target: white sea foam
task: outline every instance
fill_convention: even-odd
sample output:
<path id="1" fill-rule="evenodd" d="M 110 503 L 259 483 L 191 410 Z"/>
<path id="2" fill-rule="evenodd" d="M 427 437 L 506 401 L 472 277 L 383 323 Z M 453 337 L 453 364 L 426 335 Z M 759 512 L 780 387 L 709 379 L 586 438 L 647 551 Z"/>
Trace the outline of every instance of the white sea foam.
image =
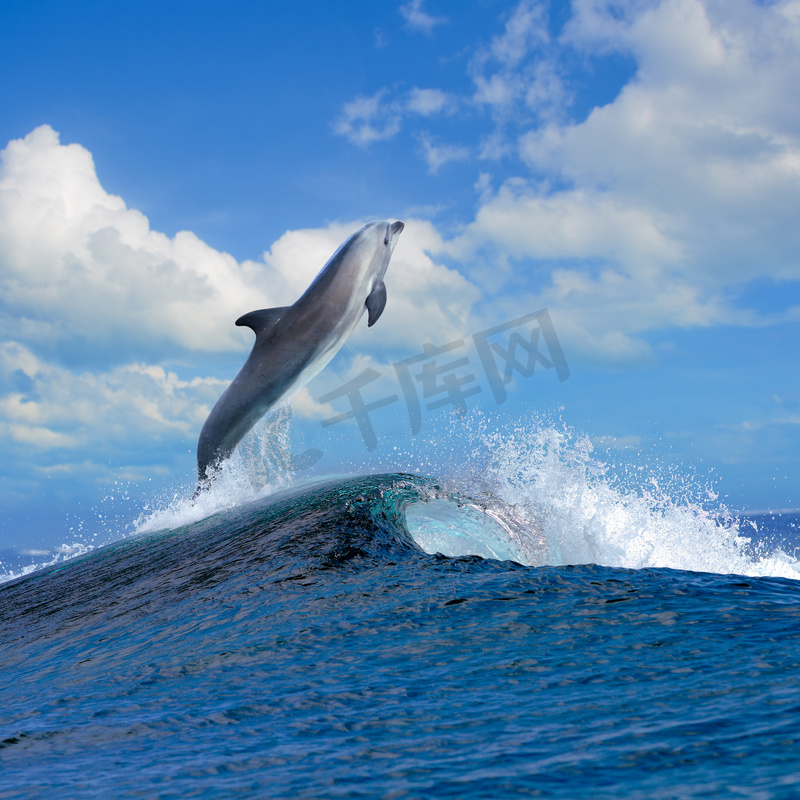
<path id="1" fill-rule="evenodd" d="M 24 576 L 42 568 L 60 563 L 84 554 L 94 549 L 93 545 L 82 542 L 75 542 L 71 544 L 63 544 L 53 550 L 41 551 L 30 551 L 21 555 L 37 556 L 33 562 L 18 569 L 6 567 L 0 563 L 0 584 Z"/>
<path id="2" fill-rule="evenodd" d="M 493 432 L 483 436 L 490 455 L 486 478 L 491 490 L 526 517 L 535 520 L 547 544 L 542 563 L 553 565 L 594 563 L 609 566 L 629 568 L 664 567 L 684 570 L 756 576 L 777 576 L 800 579 L 800 562 L 782 551 L 762 552 L 750 546 L 750 539 L 741 535 L 739 521 L 721 504 L 713 491 L 679 469 L 654 469 L 646 465 L 614 470 L 596 457 L 590 439 L 562 425 L 533 423 L 508 432 Z"/>

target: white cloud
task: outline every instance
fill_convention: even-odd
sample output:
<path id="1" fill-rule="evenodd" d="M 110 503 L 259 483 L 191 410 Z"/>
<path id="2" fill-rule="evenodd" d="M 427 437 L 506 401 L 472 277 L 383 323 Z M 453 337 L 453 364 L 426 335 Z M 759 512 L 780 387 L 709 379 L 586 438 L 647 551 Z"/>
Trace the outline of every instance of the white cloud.
<path id="1" fill-rule="evenodd" d="M 545 4 L 533 0 L 524 0 L 507 15 L 502 33 L 492 38 L 488 45 L 477 47 L 469 63 L 469 73 L 474 84 L 472 95 L 459 96 L 436 87 L 416 88 L 404 92 L 386 86 L 371 96 L 359 96 L 344 105 L 340 114 L 333 124 L 334 131 L 360 146 L 395 137 L 409 118 L 442 115 L 465 114 L 483 115 L 487 110 L 500 127 L 536 119 L 549 120 L 564 116 L 563 111 L 571 99 L 553 54 L 556 46 L 548 32 L 548 19 Z M 495 131 L 484 138 L 479 149 L 482 158 L 501 158 L 516 150 L 502 131 Z M 469 148 L 442 142 L 434 152 L 424 146 L 420 152 L 434 173 L 440 164 L 439 153 L 451 156 L 457 152 L 460 161 Z M 422 10 L 421 3 L 414 1 L 402 8 L 408 19 L 431 20 Z M 420 22 L 419 29 L 430 30 Z"/>
<path id="2" fill-rule="evenodd" d="M 407 27 L 413 30 L 421 32 L 427 35 L 431 34 L 435 26 L 446 23 L 448 18 L 433 16 L 423 9 L 424 0 L 410 0 L 406 4 L 402 5 L 399 10 L 406 22 Z"/>
<path id="3" fill-rule="evenodd" d="M 508 16 L 501 31 L 470 62 L 473 91 L 461 98 L 434 87 L 384 90 L 346 104 L 334 129 L 360 146 L 397 136 L 402 127 L 466 109 L 485 110 L 495 125 L 485 139 L 457 144 L 417 131 L 416 137 L 431 172 L 479 151 L 483 157 L 517 157 L 516 174 L 479 179 L 475 219 L 447 239 L 430 223 L 409 218 L 387 275 L 388 305 L 377 329 L 360 326 L 352 340 L 358 348 L 416 351 L 421 342 L 445 343 L 473 331 L 480 294 L 490 295 L 497 319 L 547 306 L 565 348 L 602 360 L 631 364 L 653 356 L 645 334 L 656 329 L 727 324 L 760 324 L 782 318 L 738 310 L 731 304 L 739 287 L 756 278 L 800 280 L 800 106 L 793 101 L 800 72 L 800 14 L 796 3 L 757 4 L 746 0 L 574 1 L 572 19 L 559 40 L 549 38 L 542 4 L 521 2 Z M 183 381 L 139 352 L 246 352 L 252 337 L 231 324 L 245 310 L 294 302 L 336 247 L 361 223 L 331 223 L 328 227 L 287 232 L 258 260 L 239 263 L 185 231 L 172 238 L 151 230 L 147 218 L 101 188 L 89 152 L 78 145 L 62 145 L 47 125 L 5 148 L 0 167 L 0 341 L 5 340 L 7 388 L 2 396 L 0 434 L 7 442 L 55 452 L 128 436 L 193 438 L 223 384 L 209 379 Z M 635 64 L 635 75 L 616 97 L 579 120 L 568 117 L 572 89 L 564 64 L 568 59 L 600 59 L 609 53 L 623 54 Z M 76 374 L 59 364 L 59 347 L 85 354 L 86 367 Z M 303 395 L 298 412 L 315 419 L 324 412 Z M 407 4 L 408 15 L 426 14 L 420 2 Z M 446 256 L 472 278 L 441 263 Z"/>
<path id="4" fill-rule="evenodd" d="M 26 385 L 22 391 L 7 391 L 0 399 L 0 437 L 41 449 L 74 449 L 93 445 L 105 448 L 132 441 L 193 440 L 207 415 L 226 383 L 212 378 L 196 378 L 187 381 L 159 366 L 136 364 L 121 365 L 109 370 L 77 373 L 39 358 L 23 345 L 14 341 L 0 344 L 0 379 L 7 387 L 15 377 L 24 376 Z"/>
<path id="5" fill-rule="evenodd" d="M 493 38 L 490 47 L 491 54 L 497 61 L 510 68 L 518 67 L 531 50 L 544 46 L 549 42 L 547 11 L 543 3 L 532 0 L 524 0 L 513 9 L 502 34 Z"/>
<path id="6" fill-rule="evenodd" d="M 553 259 L 602 259 L 619 263 L 631 271 L 651 269 L 654 261 L 666 264 L 674 262 L 680 253 L 647 212 L 615 202 L 614 196 L 603 196 L 577 189 L 554 193 L 538 190 L 523 180 L 509 180 L 494 194 L 484 194 L 485 200 L 477 212 L 475 220 L 466 227 L 463 233 L 446 244 L 446 250 L 455 256 L 466 257 L 477 248 L 492 243 L 509 256 L 516 258 Z"/>
<path id="7" fill-rule="evenodd" d="M 579 14 L 573 22 L 573 38 L 588 47 L 592 42 L 590 31 L 598 31 L 603 47 L 613 44 L 637 57 L 638 74 L 611 104 L 595 109 L 583 123 L 567 125 L 552 124 L 522 137 L 522 157 L 537 171 L 558 176 L 590 191 L 613 196 L 617 203 L 634 206 L 668 221 L 671 235 L 686 252 L 685 268 L 711 284 L 743 282 L 763 273 L 765 263 L 775 277 L 798 277 L 796 220 L 800 200 L 800 110 L 787 100 L 800 73 L 800 25 L 787 23 L 784 4 L 762 7 L 738 0 L 723 4 L 693 0 L 667 0 L 621 22 L 609 17 L 597 23 L 598 7 L 590 6 L 591 25 Z"/>
<path id="8" fill-rule="evenodd" d="M 510 121 L 530 121 L 530 116 L 548 118 L 562 113 L 571 100 L 558 70 L 555 53 L 556 45 L 549 36 L 547 9 L 543 3 L 530 0 L 523 0 L 510 14 L 503 32 L 492 39 L 489 46 L 478 49 L 471 61 L 469 69 L 475 88 L 472 102 L 489 108 L 497 121 L 504 124 Z"/>
<path id="9" fill-rule="evenodd" d="M 8 425 L 8 434 L 14 442 L 31 445 L 39 449 L 46 450 L 56 448 L 71 448 L 77 445 L 76 440 L 71 436 L 53 431 L 45 427 L 24 425 L 16 423 Z"/>
<path id="10" fill-rule="evenodd" d="M 395 102 L 383 102 L 388 90 L 382 89 L 370 97 L 360 96 L 345 104 L 339 117 L 333 124 L 333 130 L 359 146 L 366 146 L 373 142 L 392 138 L 400 131 L 402 115 Z"/>
<path id="11" fill-rule="evenodd" d="M 332 125 L 334 132 L 345 137 L 358 146 L 365 147 L 376 141 L 392 139 L 400 132 L 404 118 L 410 116 L 430 117 L 442 114 L 451 115 L 457 110 L 457 100 L 450 94 L 438 89 L 415 87 L 390 99 L 390 89 L 384 87 L 371 96 L 359 96 L 344 105 L 341 113 Z"/>
<path id="12" fill-rule="evenodd" d="M 91 154 L 78 144 L 60 145 L 56 132 L 44 125 L 21 140 L 12 141 L 2 153 L 0 165 L 0 336 L 34 343 L 43 349 L 68 348 L 88 356 L 115 347 L 124 355 L 155 345 L 176 350 L 221 351 L 242 348 L 243 336 L 231 323 L 246 308 L 272 305 L 271 288 L 282 283 L 281 276 L 269 275 L 263 264 L 239 264 L 231 256 L 213 250 L 190 232 L 179 232 L 173 239 L 152 230 L 143 214 L 127 207 L 121 198 L 107 194 L 97 179 Z"/>
<path id="13" fill-rule="evenodd" d="M 514 143 L 530 174 L 506 181 L 496 193 L 481 187 L 481 204 L 473 221 L 443 247 L 446 252 L 467 264 L 489 263 L 480 286 L 518 290 L 518 304 L 547 305 L 559 321 L 559 332 L 572 348 L 602 358 L 639 361 L 651 352 L 642 335 L 648 330 L 718 324 L 759 325 L 795 317 L 796 309 L 762 315 L 736 307 L 736 293 L 750 281 L 768 276 L 777 281 L 800 280 L 800 106 L 790 101 L 800 76 L 800 18 L 791 3 L 757 4 L 743 0 L 727 2 L 684 0 L 619 3 L 580 1 L 561 41 L 553 43 L 531 35 L 532 23 L 519 22 L 515 37 L 508 29 L 472 62 L 477 100 L 495 107 L 497 128 L 483 143 L 483 157 L 507 157 Z M 613 51 L 635 59 L 637 73 L 613 101 L 593 109 L 585 120 L 568 121 L 563 113 L 535 113 L 536 104 L 567 107 L 568 97 L 555 56 L 567 47 L 596 58 Z M 537 7 L 522 2 L 510 20 Z M 509 131 L 507 109 L 517 127 Z"/>
<path id="14" fill-rule="evenodd" d="M 395 100 L 395 113 L 411 124 L 411 108 L 488 110 L 495 126 L 477 142 L 453 142 L 418 130 L 419 152 L 433 174 L 448 162 L 476 153 L 481 159 L 522 159 L 517 178 L 507 178 L 497 194 L 482 188 L 476 218 L 442 248 L 461 261 L 474 275 L 487 275 L 481 287 L 494 293 L 526 265 L 535 275 L 522 280 L 530 294 L 595 323 L 581 339 L 599 341 L 613 331 L 623 335 L 676 325 L 767 324 L 796 317 L 797 308 L 761 315 L 737 308 L 736 295 L 750 281 L 768 276 L 777 281 L 800 280 L 800 104 L 793 102 L 800 73 L 800 13 L 794 0 L 764 4 L 743 0 L 575 0 L 573 14 L 559 38 L 551 38 L 545 3 L 523 0 L 507 13 L 500 31 L 484 46 L 478 46 L 468 68 L 475 87 L 471 98 L 449 96 L 446 103 L 426 88 L 427 101 Z M 584 119 L 570 119 L 575 63 L 584 62 L 586 75 L 609 54 L 626 56 L 634 67 L 633 76 L 613 100 L 592 109 Z"/>
<path id="15" fill-rule="evenodd" d="M 429 172 L 433 174 L 437 173 L 441 167 L 450 162 L 467 160 L 470 156 L 470 152 L 467 147 L 442 143 L 443 144 L 436 143 L 428 134 L 422 133 L 419 138 L 424 158 L 427 164 Z"/>
<path id="16" fill-rule="evenodd" d="M 303 386 L 292 396 L 291 403 L 292 412 L 303 418 L 310 419 L 322 419 L 332 417 L 336 412 L 333 407 L 328 403 L 320 403 L 313 398 L 307 386 Z"/>
<path id="17" fill-rule="evenodd" d="M 408 94 L 405 104 L 407 111 L 418 114 L 422 116 L 431 116 L 435 114 L 452 111 L 454 107 L 453 98 L 447 93 L 438 89 L 425 89 L 414 87 Z"/>

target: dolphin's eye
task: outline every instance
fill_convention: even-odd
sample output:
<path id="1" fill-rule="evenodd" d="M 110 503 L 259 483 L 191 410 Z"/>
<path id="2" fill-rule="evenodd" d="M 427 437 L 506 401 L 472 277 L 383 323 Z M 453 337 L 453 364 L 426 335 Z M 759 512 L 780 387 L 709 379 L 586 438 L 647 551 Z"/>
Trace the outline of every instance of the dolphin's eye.
<path id="1" fill-rule="evenodd" d="M 385 237 L 384 240 L 384 244 L 387 245 L 389 244 L 389 240 L 388 237 Z"/>

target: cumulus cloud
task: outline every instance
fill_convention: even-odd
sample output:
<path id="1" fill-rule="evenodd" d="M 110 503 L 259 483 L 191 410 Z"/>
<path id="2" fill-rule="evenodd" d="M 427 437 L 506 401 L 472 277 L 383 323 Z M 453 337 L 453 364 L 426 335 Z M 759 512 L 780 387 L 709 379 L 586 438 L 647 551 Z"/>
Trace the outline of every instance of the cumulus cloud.
<path id="1" fill-rule="evenodd" d="M 78 144 L 60 145 L 57 133 L 46 124 L 22 139 L 10 142 L 0 158 L 0 336 L 37 344 L 42 351 L 69 350 L 90 359 L 112 347 L 128 357 L 156 346 L 174 351 L 221 351 L 241 348 L 244 338 L 231 324 L 244 308 L 275 305 L 276 295 L 272 287 L 281 284 L 280 276 L 267 276 L 264 266 L 250 262 L 240 265 L 229 255 L 213 250 L 190 232 L 181 232 L 172 238 L 150 229 L 147 218 L 101 188 L 90 153 Z"/>
<path id="2" fill-rule="evenodd" d="M 557 56 L 558 44 L 552 41 L 548 31 L 548 15 L 546 5 L 535 0 L 524 0 L 511 11 L 502 32 L 493 38 L 488 46 L 479 48 L 470 62 L 469 69 L 475 88 L 472 101 L 480 107 L 488 108 L 498 123 L 519 122 L 531 122 L 533 118 L 548 118 L 562 116 L 571 99 L 560 74 Z"/>
<path id="3" fill-rule="evenodd" d="M 637 57 L 638 73 L 613 102 L 595 110 L 580 124 L 552 125 L 527 133 L 521 140 L 521 156 L 537 172 L 556 175 L 601 196 L 613 196 L 618 203 L 645 210 L 654 220 L 660 216 L 673 241 L 679 242 L 686 255 L 684 268 L 711 285 L 746 281 L 764 273 L 765 264 L 776 278 L 800 277 L 797 255 L 800 240 L 795 223 L 800 203 L 800 114 L 795 104 L 785 102 L 793 94 L 789 84 L 800 76 L 800 23 L 787 17 L 788 4 L 757 6 L 740 0 L 723 4 L 693 0 L 668 0 L 621 21 L 595 4 L 586 3 L 573 21 L 572 36 L 578 42 L 623 50 Z"/>
<path id="4" fill-rule="evenodd" d="M 574 1 L 571 18 L 559 38 L 551 38 L 544 5 L 524 0 L 501 20 L 497 35 L 475 49 L 468 70 L 472 88 L 461 98 L 436 87 L 388 88 L 346 104 L 333 129 L 360 146 L 396 137 L 404 126 L 425 126 L 413 136 L 431 173 L 474 154 L 513 163 L 512 172 L 478 179 L 475 218 L 446 237 L 429 222 L 408 218 L 387 277 L 389 301 L 377 333 L 360 325 L 352 342 L 368 352 L 376 341 L 400 354 L 417 350 L 422 342 L 446 343 L 486 324 L 547 306 L 565 347 L 603 361 L 635 363 L 653 356 L 646 334 L 657 329 L 728 324 L 762 325 L 798 315 L 797 308 L 766 315 L 738 308 L 737 295 L 752 279 L 800 280 L 800 107 L 791 101 L 800 72 L 800 15 L 794 2 L 759 4 L 746 0 Z M 287 232 L 255 260 L 240 263 L 185 231 L 171 238 L 151 229 L 147 218 L 101 188 L 90 153 L 77 144 L 61 145 L 54 131 L 45 125 L 3 150 L 0 166 L 0 341 L 5 341 L 0 436 L 14 445 L 55 453 L 76 450 L 90 441 L 92 418 L 103 421 L 96 436 L 114 439 L 125 425 L 145 438 L 190 437 L 222 387 L 211 378 L 183 381 L 159 363 L 168 355 L 247 351 L 252 337 L 231 324 L 245 310 L 294 302 L 332 252 L 361 222 Z M 622 54 L 633 64 L 633 76 L 612 99 L 577 118 L 569 116 L 573 87 L 566 63 Z M 428 133 L 433 120 L 472 109 L 494 125 L 488 135 L 456 143 Z M 326 412 L 304 395 L 298 412 L 316 419 Z M 494 319 L 478 304 L 482 296 L 491 296 Z M 411 3 L 409 13 L 425 14 L 420 3 Z"/>
<path id="5" fill-rule="evenodd" d="M 209 410 L 227 383 L 208 376 L 202 354 L 216 352 L 248 353 L 253 335 L 232 324 L 242 314 L 257 308 L 291 304 L 300 296 L 330 256 L 364 222 L 332 223 L 325 228 L 288 231 L 257 260 L 240 262 L 215 250 L 188 231 L 169 237 L 150 228 L 147 218 L 101 188 L 90 153 L 78 144 L 62 145 L 51 127 L 43 126 L 5 147 L 0 164 L 0 438 L 7 446 L 60 454 L 88 447 L 100 452 L 131 439 L 145 443 L 194 441 Z M 461 274 L 433 261 L 428 253 L 442 244 L 431 224 L 409 219 L 386 279 L 390 298 L 378 331 L 360 326 L 354 340 L 357 348 L 403 346 L 422 337 L 437 341 L 461 331 L 479 292 Z M 305 394 L 298 398 L 297 413 L 316 419 L 328 411 Z M 179 357 L 191 379 L 182 379 L 163 362 Z"/>
<path id="6" fill-rule="evenodd" d="M 485 158 L 518 155 L 528 171 L 505 180 L 495 193 L 484 179 L 475 218 L 443 246 L 446 253 L 473 267 L 473 275 L 484 289 L 514 290 L 519 303 L 548 305 L 560 322 L 559 332 L 575 350 L 604 359 L 638 361 L 652 354 L 643 334 L 656 329 L 727 324 L 760 325 L 797 317 L 796 307 L 764 315 L 740 306 L 749 281 L 767 278 L 777 281 L 800 280 L 800 107 L 788 101 L 800 76 L 800 18 L 794 3 L 757 4 L 747 1 L 664 0 L 647 3 L 582 0 L 573 4 L 573 16 L 558 42 L 547 41 L 539 4 L 519 3 L 498 36 L 472 60 L 477 100 L 493 109 L 498 126 L 481 144 Z M 612 101 L 593 109 L 584 119 L 572 120 L 563 112 L 569 96 L 558 60 L 567 51 L 599 59 L 611 53 L 625 55 L 636 64 L 635 74 Z M 562 113 L 538 114 L 535 107 L 553 100 Z"/>
<path id="7" fill-rule="evenodd" d="M 448 22 L 447 18 L 434 16 L 423 9 L 424 0 L 408 0 L 410 1 L 401 6 L 399 10 L 405 21 L 408 28 L 425 34 L 430 35 L 435 27 Z"/>
<path id="8" fill-rule="evenodd" d="M 551 124 L 523 135 L 520 153 L 533 170 L 581 188 L 548 193 L 546 206 L 561 205 L 560 219 L 580 229 L 560 237 L 567 256 L 602 258 L 609 269 L 635 282 L 623 319 L 641 318 L 657 278 L 664 301 L 659 314 L 639 320 L 636 327 L 727 323 L 758 324 L 757 315 L 736 309 L 726 301 L 751 280 L 767 276 L 777 280 L 800 280 L 800 234 L 795 222 L 800 212 L 800 117 L 794 104 L 787 104 L 790 80 L 800 78 L 800 20 L 790 15 L 788 3 L 759 7 L 745 1 L 721 4 L 696 0 L 666 0 L 620 18 L 602 4 L 580 4 L 569 35 L 587 47 L 593 42 L 633 54 L 640 65 L 636 76 L 612 103 L 596 109 L 578 124 Z M 518 227 L 531 199 L 523 194 L 505 205 L 498 196 L 479 212 L 474 228 Z M 586 232 L 606 228 L 615 243 L 616 253 L 597 240 L 586 250 Z M 670 302 L 665 288 L 681 289 L 685 302 Z M 587 205 L 598 215 L 596 226 L 584 224 Z M 542 245 L 530 241 L 524 251 L 535 258 Z M 585 288 L 593 294 L 603 287 L 595 280 Z"/>
<path id="9" fill-rule="evenodd" d="M 69 450 L 86 447 L 101 441 L 108 447 L 138 439 L 156 441 L 193 439 L 226 382 L 210 378 L 197 377 L 187 381 L 160 366 L 137 363 L 120 365 L 104 371 L 74 372 L 39 358 L 28 348 L 16 341 L 0 343 L 0 387 L 5 389 L 0 399 L 0 436 L 15 443 L 33 446 L 40 450 Z"/>
<path id="10" fill-rule="evenodd" d="M 405 104 L 407 111 L 418 114 L 422 116 L 430 116 L 444 112 L 451 112 L 454 108 L 453 98 L 447 93 L 439 89 L 421 88 L 415 87 L 408 93 Z"/>
<path id="11" fill-rule="evenodd" d="M 431 174 L 437 173 L 441 167 L 450 162 L 467 160 L 470 156 L 469 147 L 437 142 L 427 132 L 419 135 L 419 140 L 428 169 Z"/>
<path id="12" fill-rule="evenodd" d="M 359 96 L 343 105 L 342 111 L 332 125 L 334 132 L 349 139 L 353 144 L 365 147 L 375 142 L 394 138 L 401 131 L 403 120 L 408 117 L 432 117 L 438 115 L 452 115 L 457 109 L 457 100 L 450 94 L 438 89 L 414 87 L 407 91 L 390 92 L 385 86 L 372 96 Z"/>
<path id="13" fill-rule="evenodd" d="M 469 61 L 468 72 L 474 85 L 473 93 L 459 96 L 436 87 L 414 88 L 407 92 L 385 86 L 371 96 L 359 96 L 345 104 L 333 127 L 334 131 L 360 146 L 395 137 L 407 121 L 413 124 L 415 117 L 450 116 L 454 114 L 480 116 L 488 113 L 501 129 L 486 136 L 478 149 L 483 158 L 505 157 L 513 149 L 501 128 L 527 122 L 532 118 L 549 120 L 564 115 L 563 110 L 572 100 L 562 76 L 555 53 L 558 44 L 552 41 L 548 31 L 548 16 L 545 4 L 536 0 L 524 0 L 507 13 L 502 32 L 492 38 L 488 45 L 477 46 Z M 459 152 L 459 160 L 465 159 L 465 147 L 444 142 L 439 149 L 442 153 Z M 421 3 L 413 2 L 404 7 L 412 17 L 427 18 L 421 11 Z M 424 146 L 420 151 L 429 166 L 439 160 L 429 158 L 430 150 Z"/>
<path id="14" fill-rule="evenodd" d="M 371 96 L 359 96 L 345 104 L 339 117 L 333 122 L 333 130 L 359 146 L 366 146 L 373 142 L 393 138 L 401 128 L 402 113 L 396 103 L 384 101 L 388 90 L 383 89 Z"/>
<path id="15" fill-rule="evenodd" d="M 295 302 L 340 243 L 364 222 L 332 223 L 326 228 L 289 231 L 256 261 L 237 262 L 232 256 L 214 250 L 188 231 L 171 238 L 150 229 L 147 218 L 104 191 L 95 173 L 91 154 L 79 145 L 61 145 L 53 129 L 43 126 L 22 140 L 12 141 L 3 153 L 0 177 L 0 323 L 3 336 L 49 352 L 49 342 L 79 343 L 89 357 L 96 349 L 105 355 L 109 342 L 114 342 L 113 362 L 135 357 L 137 347 L 156 342 L 171 352 L 240 351 L 250 342 L 249 333 L 236 328 L 232 322 L 245 311 Z M 389 282 L 400 272 L 414 272 L 418 283 L 401 291 L 455 297 L 469 306 L 470 287 L 455 273 L 430 261 L 421 244 L 431 238 L 427 223 L 409 222 L 398 253 L 406 253 L 403 268 L 393 267 Z M 447 313 L 428 315 L 424 329 L 449 325 Z"/>

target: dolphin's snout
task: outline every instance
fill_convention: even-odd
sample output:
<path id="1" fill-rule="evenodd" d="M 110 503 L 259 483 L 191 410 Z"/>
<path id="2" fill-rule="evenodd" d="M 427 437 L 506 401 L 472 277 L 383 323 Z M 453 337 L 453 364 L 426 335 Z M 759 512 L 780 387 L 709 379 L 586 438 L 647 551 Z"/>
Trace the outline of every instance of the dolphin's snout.
<path id="1" fill-rule="evenodd" d="M 399 221 L 392 223 L 385 222 L 386 226 L 384 236 L 384 245 L 390 248 L 390 251 L 393 250 L 399 235 L 405 227 L 403 222 Z"/>

